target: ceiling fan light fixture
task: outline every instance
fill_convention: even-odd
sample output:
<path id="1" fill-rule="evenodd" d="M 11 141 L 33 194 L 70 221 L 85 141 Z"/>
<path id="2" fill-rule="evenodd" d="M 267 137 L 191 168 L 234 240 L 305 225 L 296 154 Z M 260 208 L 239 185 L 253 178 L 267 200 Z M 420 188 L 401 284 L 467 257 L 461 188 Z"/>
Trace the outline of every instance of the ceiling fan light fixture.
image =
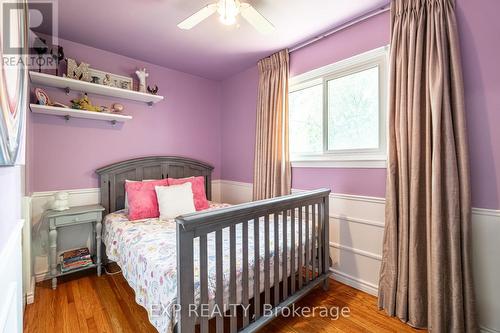
<path id="1" fill-rule="evenodd" d="M 228 26 L 232 25 L 236 23 L 236 16 L 222 16 L 222 14 L 219 18 L 220 22 L 225 25 L 229 25 Z"/>
<path id="2" fill-rule="evenodd" d="M 220 17 L 220 22 L 224 24 L 225 25 L 232 25 L 237 22 L 236 21 L 236 17 L 239 13 L 240 9 L 240 6 L 239 1 L 235 0 L 220 0 L 218 3 L 218 7 L 217 12 L 219 13 Z"/>
<path id="3" fill-rule="evenodd" d="M 259 32 L 263 34 L 268 34 L 274 31 L 276 27 L 261 14 L 250 4 L 246 2 L 240 2 L 240 0 L 217 0 L 217 1 L 206 6 L 193 14 L 178 24 L 178 27 L 185 30 L 189 30 L 213 14 L 218 13 L 220 22 L 225 25 L 232 25 L 236 23 L 236 17 L 239 15 Z"/>

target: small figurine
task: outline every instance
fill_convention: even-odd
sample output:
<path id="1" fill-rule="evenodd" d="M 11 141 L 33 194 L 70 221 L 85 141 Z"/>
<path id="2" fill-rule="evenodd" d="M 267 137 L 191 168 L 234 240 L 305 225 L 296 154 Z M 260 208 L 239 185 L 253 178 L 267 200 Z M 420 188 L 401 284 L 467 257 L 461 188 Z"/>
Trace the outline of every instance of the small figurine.
<path id="1" fill-rule="evenodd" d="M 112 109 L 111 111 L 116 113 L 120 113 L 124 110 L 124 106 L 123 105 L 118 103 L 114 103 L 111 108 Z"/>
<path id="2" fill-rule="evenodd" d="M 110 74 L 105 74 L 105 77 L 103 79 L 103 85 L 110 86 L 111 86 L 111 78 Z"/>
<path id="3" fill-rule="evenodd" d="M 58 76 L 59 66 L 60 62 L 65 59 L 64 51 L 62 46 L 54 45 L 50 52 L 50 53 L 55 61 L 56 61 L 56 76 Z M 55 50 L 57 47 L 57 54 L 55 54 Z"/>
<path id="4" fill-rule="evenodd" d="M 129 82 L 125 81 L 121 81 L 121 88 L 123 89 L 130 90 Z"/>
<path id="5" fill-rule="evenodd" d="M 52 204 L 52 209 L 58 211 L 63 211 L 69 209 L 68 198 L 69 197 L 68 192 L 56 192 L 54 196 L 54 200 Z"/>
<path id="6" fill-rule="evenodd" d="M 77 109 L 91 111 L 99 112 L 101 111 L 101 107 L 92 105 L 92 104 L 86 93 L 80 98 L 79 98 L 71 100 L 72 104 L 71 106 L 73 109 Z"/>
<path id="7" fill-rule="evenodd" d="M 33 48 L 38 55 L 39 62 L 38 60 L 39 68 L 39 72 L 41 72 L 42 56 L 48 52 L 48 48 L 46 44 L 46 40 L 43 38 L 41 38 L 37 37 L 34 42 Z"/>
<path id="8" fill-rule="evenodd" d="M 135 72 L 138 77 L 139 81 L 139 92 L 146 92 L 146 79 L 149 75 L 150 74 L 146 72 L 146 68 L 142 68 L 144 69 L 140 69 Z"/>
<path id="9" fill-rule="evenodd" d="M 154 88 L 151 88 L 148 84 L 147 90 L 150 94 L 157 95 L 158 91 L 158 86 L 156 85 L 155 84 Z"/>

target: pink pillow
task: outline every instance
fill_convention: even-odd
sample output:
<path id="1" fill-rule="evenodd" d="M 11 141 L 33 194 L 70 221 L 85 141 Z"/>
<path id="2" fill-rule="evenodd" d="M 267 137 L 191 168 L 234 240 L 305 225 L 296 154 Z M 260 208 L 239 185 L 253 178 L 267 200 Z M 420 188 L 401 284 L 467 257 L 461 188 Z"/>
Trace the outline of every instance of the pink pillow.
<path id="1" fill-rule="evenodd" d="M 168 179 L 162 179 L 162 180 L 138 182 L 125 182 L 125 189 L 127 194 L 129 214 L 129 220 L 137 220 L 149 218 L 155 218 L 159 217 L 159 210 L 157 198 L 155 190 L 155 186 L 168 186 Z"/>
<path id="2" fill-rule="evenodd" d="M 179 185 L 188 182 L 192 183 L 192 188 L 193 194 L 194 204 L 197 211 L 203 210 L 209 208 L 209 204 L 206 196 L 205 189 L 205 179 L 202 175 L 197 177 L 192 177 L 184 178 L 180 179 L 168 178 L 168 185 Z"/>

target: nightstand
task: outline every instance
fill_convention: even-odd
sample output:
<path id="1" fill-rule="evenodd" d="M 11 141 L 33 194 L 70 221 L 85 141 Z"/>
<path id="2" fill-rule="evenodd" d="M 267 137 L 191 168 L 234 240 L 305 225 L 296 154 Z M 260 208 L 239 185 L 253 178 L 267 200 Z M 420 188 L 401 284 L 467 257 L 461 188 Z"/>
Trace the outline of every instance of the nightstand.
<path id="1" fill-rule="evenodd" d="M 57 277 L 83 270 L 96 267 L 98 276 L 101 276 L 101 246 L 102 214 L 104 207 L 97 205 L 88 205 L 84 206 L 73 207 L 67 210 L 61 211 L 50 210 L 46 212 L 44 216 L 49 222 L 49 255 L 50 275 L 52 279 L 52 288 L 56 290 L 57 284 Z M 58 263 L 57 248 L 58 229 L 69 226 L 79 225 L 80 224 L 91 224 L 92 226 L 94 237 L 93 236 L 94 243 L 92 247 L 94 264 L 93 265 L 63 273 Z"/>

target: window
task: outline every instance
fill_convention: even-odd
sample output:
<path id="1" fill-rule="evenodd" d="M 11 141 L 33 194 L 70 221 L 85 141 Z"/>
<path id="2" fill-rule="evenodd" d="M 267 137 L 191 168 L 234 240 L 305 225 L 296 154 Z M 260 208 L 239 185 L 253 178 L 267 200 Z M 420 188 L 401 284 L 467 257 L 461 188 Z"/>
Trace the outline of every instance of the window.
<path id="1" fill-rule="evenodd" d="M 293 153 L 303 154 L 314 153 L 322 153 L 323 149 L 323 126 L 323 121 L 322 117 L 323 107 L 323 88 L 321 84 L 316 85 L 295 91 L 289 95 L 289 104 L 290 110 L 301 110 L 301 112 L 290 112 L 290 133 L 295 133 L 290 138 L 290 147 L 293 147 Z"/>
<path id="2" fill-rule="evenodd" d="M 290 121 L 290 147 L 293 166 L 358 167 L 384 167 L 386 158 L 386 130 L 387 52 L 385 47 L 300 75 L 291 79 L 289 99 Z"/>

